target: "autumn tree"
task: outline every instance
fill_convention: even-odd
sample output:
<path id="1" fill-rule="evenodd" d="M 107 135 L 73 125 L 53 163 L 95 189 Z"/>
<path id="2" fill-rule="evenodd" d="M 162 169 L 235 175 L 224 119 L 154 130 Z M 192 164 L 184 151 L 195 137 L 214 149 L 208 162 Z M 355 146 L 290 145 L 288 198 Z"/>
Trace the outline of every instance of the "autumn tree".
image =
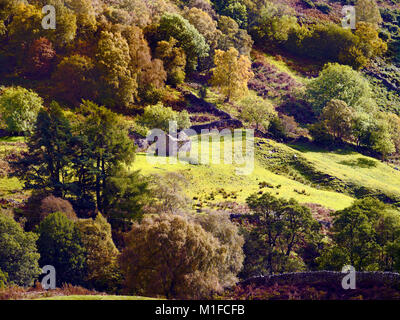
<path id="1" fill-rule="evenodd" d="M 259 130 L 261 126 L 265 130 L 267 130 L 269 126 L 269 122 L 272 118 L 276 116 L 276 112 L 274 106 L 268 101 L 256 95 L 250 95 L 239 101 L 239 106 L 241 107 L 240 118 L 251 125 L 255 125 L 257 130 Z"/>
<path id="2" fill-rule="evenodd" d="M 151 50 L 145 38 L 142 30 L 135 26 L 128 26 L 122 32 L 122 34 L 125 38 L 128 44 L 130 57 L 129 66 L 130 71 L 133 77 L 135 77 L 138 85 L 138 92 L 134 94 L 136 100 L 144 99 L 147 102 L 151 102 L 149 98 L 156 90 L 160 89 L 164 86 L 167 79 L 167 74 L 164 68 L 163 62 L 159 59 L 152 59 Z"/>
<path id="3" fill-rule="evenodd" d="M 167 213 L 171 214 L 188 210 L 191 204 L 190 200 L 185 193 L 185 189 L 188 185 L 188 182 L 182 174 L 175 172 L 169 172 L 162 175 L 156 174 L 150 176 L 149 183 L 152 198 L 150 204 L 147 206 L 146 211 L 157 214 L 163 213 Z"/>
<path id="4" fill-rule="evenodd" d="M 111 226 L 103 216 L 99 212 L 95 219 L 82 219 L 77 222 L 77 228 L 80 232 L 82 241 L 82 246 L 87 250 L 86 264 L 87 268 L 85 277 L 85 281 L 90 287 L 107 292 L 115 291 L 119 285 L 121 280 L 121 275 L 119 271 L 118 260 L 119 252 L 112 239 Z"/>
<path id="5" fill-rule="evenodd" d="M 77 54 L 70 56 L 64 57 L 57 66 L 52 76 L 52 80 L 55 84 L 54 91 L 55 96 L 64 101 L 74 106 L 78 106 L 82 99 L 90 99 L 95 100 L 98 95 L 96 91 L 94 67 L 94 64 L 91 58 Z"/>
<path id="6" fill-rule="evenodd" d="M 131 294 L 150 295 L 162 295 L 168 298 L 195 298 L 208 297 L 211 292 L 221 289 L 218 277 L 218 265 L 225 261 L 226 251 L 221 248 L 219 241 L 199 225 L 189 221 L 185 218 L 177 215 L 158 215 L 145 218 L 141 224 L 135 223 L 126 238 L 126 248 L 122 251 L 120 260 L 122 272 L 125 277 L 125 291 Z"/>
<path id="7" fill-rule="evenodd" d="M 219 89 L 220 92 L 225 96 L 227 101 L 239 98 L 247 94 L 248 90 L 247 85 L 248 82 L 254 75 L 251 69 L 251 63 L 247 56 L 240 55 L 236 49 L 231 48 L 227 51 L 217 50 L 215 54 L 214 61 L 216 67 L 212 69 L 213 75 L 211 80 L 211 84 Z"/>
<path id="8" fill-rule="evenodd" d="M 382 18 L 380 13 L 379 8 L 375 0 L 357 0 L 355 5 L 357 22 L 365 22 L 373 24 L 377 25 L 376 26 L 382 22 Z"/>
<path id="9" fill-rule="evenodd" d="M 56 28 L 52 29 L 44 30 L 41 26 L 41 21 L 38 26 L 38 27 L 42 29 L 41 31 L 43 35 L 47 38 L 54 44 L 56 48 L 64 48 L 74 40 L 76 35 L 77 29 L 77 17 L 73 10 L 69 6 L 65 0 L 37 0 L 37 4 L 40 9 L 47 5 L 51 5 L 54 6 L 56 13 Z"/>
<path id="10" fill-rule="evenodd" d="M 61 212 L 68 218 L 73 221 L 77 221 L 77 217 L 75 212 L 70 202 L 64 199 L 55 197 L 52 195 L 46 197 L 41 201 L 40 208 L 40 215 L 39 219 L 41 220 L 36 223 L 39 223 L 46 218 L 49 214 L 57 212 Z"/>
<path id="11" fill-rule="evenodd" d="M 221 246 L 226 248 L 227 255 L 224 263 L 220 264 L 218 268 L 220 281 L 223 287 L 228 287 L 236 284 L 238 281 L 237 274 L 242 270 L 244 259 L 244 255 L 243 251 L 244 239 L 239 230 L 238 226 L 231 222 L 229 214 L 222 212 L 207 212 L 209 213 L 194 216 L 194 220 L 201 225 L 204 230 L 211 233 L 215 238 L 219 240 Z"/>
<path id="12" fill-rule="evenodd" d="M 353 116 L 354 112 L 344 101 L 333 99 L 326 105 L 322 111 L 322 119 L 326 121 L 327 126 L 329 130 L 332 134 L 335 139 L 341 140 L 344 138 L 349 138 L 352 132 Z"/>
<path id="13" fill-rule="evenodd" d="M 96 31 L 97 27 L 96 21 L 95 10 L 93 6 L 93 2 L 89 0 L 65 0 L 65 4 L 73 11 L 76 16 L 77 34 L 82 37 L 87 38 Z"/>
<path id="14" fill-rule="evenodd" d="M 171 85 L 175 86 L 184 82 L 185 79 L 186 55 L 183 49 L 176 46 L 177 40 L 171 37 L 169 41 L 160 41 L 157 46 L 155 54 L 156 57 L 163 61 L 163 65 L 168 75 L 167 80 Z"/>
<path id="15" fill-rule="evenodd" d="M 56 53 L 50 41 L 43 37 L 33 41 L 29 48 L 26 58 L 26 67 L 28 75 L 39 77 L 43 76 L 48 75 L 51 70 L 53 60 L 54 60 Z"/>
<path id="16" fill-rule="evenodd" d="M 137 84 L 136 79 L 133 78 L 129 67 L 130 57 L 129 47 L 125 38 L 119 33 L 114 33 L 107 31 L 102 31 L 98 45 L 96 56 L 96 67 L 99 72 L 100 88 L 100 102 L 110 107 L 128 107 L 134 100 L 134 95 L 137 90 Z"/>

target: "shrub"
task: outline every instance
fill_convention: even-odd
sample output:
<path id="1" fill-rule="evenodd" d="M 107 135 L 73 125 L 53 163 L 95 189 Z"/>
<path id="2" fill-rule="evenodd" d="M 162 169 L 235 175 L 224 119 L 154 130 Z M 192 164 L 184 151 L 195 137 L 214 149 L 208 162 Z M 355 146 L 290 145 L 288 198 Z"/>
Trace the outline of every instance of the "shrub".
<path id="1" fill-rule="evenodd" d="M 86 250 L 83 246 L 80 232 L 73 222 L 66 217 L 63 213 L 57 212 L 49 215 L 41 222 L 37 231 L 39 235 L 37 244 L 40 255 L 40 265 L 51 265 L 55 267 L 57 274 L 56 282 L 58 287 L 64 283 L 79 284 L 83 283 L 86 269 Z"/>
<path id="2" fill-rule="evenodd" d="M 108 292 L 115 292 L 121 279 L 121 275 L 118 266 L 118 258 L 119 252 L 113 242 L 111 232 L 111 226 L 103 216 L 99 213 L 95 220 L 91 219 L 82 219 L 77 222 L 77 226 L 81 233 L 83 246 L 87 252 L 87 273 L 84 281 L 91 287 L 93 287 L 97 290 L 105 290 Z"/>
<path id="3" fill-rule="evenodd" d="M 7 126 L 7 130 L 12 133 L 23 133 L 28 134 L 32 131 L 39 111 L 42 106 L 43 100 L 34 92 L 21 87 L 12 87 L 4 90 L 3 94 L 0 97 L 0 111 L 3 119 Z"/>
<path id="4" fill-rule="evenodd" d="M 320 73 L 318 77 L 312 80 L 306 87 L 306 97 L 313 108 L 316 114 L 320 114 L 322 110 L 332 99 L 336 99 L 344 101 L 350 107 L 358 111 L 367 111 L 372 112 L 376 105 L 372 99 L 372 90 L 367 80 L 358 72 L 352 69 L 351 67 L 334 63 L 328 63 Z"/>
<path id="5" fill-rule="evenodd" d="M 24 232 L 20 225 L 11 218 L 0 213 L 0 268 L 3 273 L 7 273 L 8 277 L 8 281 L 23 286 L 31 286 L 36 278 L 41 272 L 38 262 L 39 256 L 36 245 L 37 236 L 30 232 Z"/>
<path id="6" fill-rule="evenodd" d="M 237 275 L 241 270 L 243 266 L 244 257 L 243 248 L 244 240 L 243 236 L 239 234 L 239 229 L 235 224 L 230 221 L 229 215 L 223 212 L 208 212 L 210 213 L 199 215 L 195 215 L 195 221 L 201 225 L 205 231 L 210 232 L 214 237 L 218 239 L 221 245 L 228 253 L 226 256 L 224 263 L 219 265 L 219 276 L 222 287 L 227 287 L 236 284 L 238 280 Z"/>
<path id="7" fill-rule="evenodd" d="M 72 220 L 77 220 L 77 217 L 75 212 L 70 202 L 61 198 L 58 198 L 52 195 L 45 197 L 41 202 L 40 209 L 40 221 L 44 220 L 49 214 L 57 212 L 61 212 L 68 218 Z"/>
<path id="8" fill-rule="evenodd" d="M 152 106 L 148 106 L 144 109 L 144 113 L 138 120 L 139 124 L 145 126 L 149 129 L 153 129 L 155 128 L 160 129 L 167 133 L 169 130 L 169 121 L 177 121 L 177 129 L 184 129 L 190 127 L 190 118 L 188 112 L 185 110 L 181 112 L 174 111 L 171 107 L 166 107 L 161 103 L 157 104 Z"/>
<path id="9" fill-rule="evenodd" d="M 168 298 L 199 298 L 209 296 L 212 291 L 217 291 L 221 287 L 218 277 L 218 266 L 225 261 L 226 252 L 221 247 L 218 240 L 203 229 L 200 225 L 189 222 L 186 218 L 176 215 L 162 215 L 145 218 L 141 224 L 135 223 L 126 238 L 126 247 L 122 252 L 120 261 L 122 271 L 125 277 L 125 290 L 130 294 L 153 295 L 162 295 Z"/>

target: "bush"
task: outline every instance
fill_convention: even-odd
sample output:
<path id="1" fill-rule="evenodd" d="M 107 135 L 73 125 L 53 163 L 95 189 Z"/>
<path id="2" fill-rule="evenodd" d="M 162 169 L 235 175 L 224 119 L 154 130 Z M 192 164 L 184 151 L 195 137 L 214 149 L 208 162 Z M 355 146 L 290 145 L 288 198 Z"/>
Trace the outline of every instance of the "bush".
<path id="1" fill-rule="evenodd" d="M 40 221 L 44 220 L 49 214 L 57 212 L 61 212 L 68 218 L 72 220 L 77 220 L 77 217 L 75 212 L 70 202 L 61 198 L 53 197 L 55 196 L 51 195 L 42 200 L 41 202 L 40 209 Z"/>
<path id="2" fill-rule="evenodd" d="M 219 278 L 223 287 L 228 287 L 236 284 L 238 280 L 237 275 L 241 270 L 243 266 L 244 256 L 243 250 L 244 240 L 243 236 L 239 234 L 239 229 L 235 224 L 230 221 L 229 215 L 223 212 L 211 212 L 201 215 L 195 215 L 195 221 L 201 225 L 204 230 L 211 233 L 214 237 L 218 239 L 222 247 L 224 247 L 229 254 L 226 257 L 225 262 L 219 265 Z"/>
<path id="3" fill-rule="evenodd" d="M 372 99 L 372 91 L 368 82 L 361 74 L 350 67 L 334 63 L 328 63 L 320 73 L 318 77 L 312 80 L 306 87 L 306 98 L 313 108 L 316 114 L 320 114 L 322 110 L 331 100 L 336 99 L 344 101 L 348 106 L 358 111 L 373 111 L 375 107 L 375 103 Z"/>
<path id="4" fill-rule="evenodd" d="M 177 121 L 177 130 L 188 128 L 190 125 L 190 118 L 188 112 L 185 110 L 181 112 L 174 111 L 171 107 L 166 107 L 161 103 L 151 106 L 147 106 L 144 110 L 143 114 L 138 121 L 140 125 L 146 126 L 149 130 L 156 128 L 162 130 L 167 133 L 169 132 L 169 121 Z"/>
<path id="5" fill-rule="evenodd" d="M 125 278 L 125 289 L 127 293 L 153 296 L 160 295 L 170 298 L 200 298 L 209 296 L 212 292 L 221 288 L 218 276 L 218 266 L 225 262 L 227 252 L 221 248 L 219 241 L 203 229 L 200 225 L 189 222 L 186 218 L 176 215 L 161 215 L 145 218 L 141 224 L 135 223 L 126 238 L 126 246 L 121 255 L 121 268 Z"/>
<path id="6" fill-rule="evenodd" d="M 8 281 L 23 286 L 31 286 L 41 271 L 38 264 L 39 256 L 36 246 L 37 235 L 29 232 L 24 232 L 20 225 L 11 218 L 0 213 L 0 268 L 3 273 L 3 282 L 4 280 L 4 273 L 7 273 L 8 277 Z"/>
<path id="7" fill-rule="evenodd" d="M 51 265 L 55 267 L 57 274 L 56 282 L 58 287 L 65 283 L 82 284 L 85 276 L 86 268 L 86 250 L 83 246 L 80 232 L 73 222 L 66 217 L 63 213 L 58 212 L 48 215 L 41 223 L 37 231 L 39 235 L 37 244 L 40 255 L 40 265 Z"/>
<path id="8" fill-rule="evenodd" d="M 12 133 L 21 133 L 28 134 L 32 131 L 39 111 L 42 106 L 43 100 L 34 92 L 21 87 L 12 87 L 4 90 L 3 94 L 0 97 L 0 111 L 3 119 L 7 126 L 7 130 Z"/>
<path id="9" fill-rule="evenodd" d="M 99 213 L 95 220 L 91 219 L 82 219 L 77 222 L 77 226 L 81 233 L 83 246 L 87 251 L 87 273 L 84 281 L 90 286 L 98 290 L 110 292 L 115 292 L 121 280 L 121 275 L 118 266 L 118 258 L 119 252 L 113 243 L 111 231 L 111 226 L 103 216 Z"/>

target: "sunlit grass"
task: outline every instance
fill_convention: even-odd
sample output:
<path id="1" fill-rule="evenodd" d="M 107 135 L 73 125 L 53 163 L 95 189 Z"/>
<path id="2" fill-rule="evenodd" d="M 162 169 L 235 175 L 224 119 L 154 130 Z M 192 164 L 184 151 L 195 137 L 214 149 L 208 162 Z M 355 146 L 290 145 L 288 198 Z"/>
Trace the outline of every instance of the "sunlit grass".
<path id="1" fill-rule="evenodd" d="M 252 194 L 260 191 L 259 183 L 266 181 L 274 187 L 261 189 L 283 198 L 293 198 L 302 203 L 310 202 L 317 203 L 329 208 L 336 209 L 342 209 L 350 205 L 354 198 L 347 195 L 331 191 L 321 190 L 290 179 L 284 176 L 276 174 L 266 169 L 256 160 L 249 159 L 254 165 L 254 169 L 249 165 L 250 174 L 247 175 L 239 174 L 237 170 L 244 167 L 234 163 L 227 164 L 222 161 L 218 164 L 196 164 L 193 158 L 190 162 L 186 157 L 183 162 L 176 158 L 154 157 L 147 155 L 144 153 L 138 153 L 134 164 L 131 169 L 140 169 L 143 174 L 174 172 L 179 172 L 184 175 L 189 183 L 186 192 L 189 197 L 194 198 L 206 198 L 209 194 L 214 193 L 219 189 L 224 189 L 227 193 L 236 192 L 235 202 L 244 203 L 246 198 Z M 209 150 L 217 150 L 219 142 L 214 142 L 210 144 Z M 225 200 L 221 196 L 215 196 L 215 200 L 210 200 L 211 204 Z M 199 148 L 199 144 L 193 142 L 192 149 Z M 212 157 L 212 153 L 206 152 L 205 158 Z M 154 160 L 161 160 L 165 163 L 154 163 Z M 304 189 L 304 194 L 300 194 L 298 191 L 302 192 Z M 221 160 L 222 158 L 223 151 L 221 151 Z"/>

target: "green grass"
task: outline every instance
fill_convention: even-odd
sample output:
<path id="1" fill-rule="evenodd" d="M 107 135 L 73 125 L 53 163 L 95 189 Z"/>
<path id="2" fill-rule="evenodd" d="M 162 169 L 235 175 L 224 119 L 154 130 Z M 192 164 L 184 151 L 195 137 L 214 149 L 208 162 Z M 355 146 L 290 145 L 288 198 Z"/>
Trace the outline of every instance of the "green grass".
<path id="1" fill-rule="evenodd" d="M 148 162 L 157 158 L 139 152 L 132 169 L 140 169 L 143 174 L 162 173 L 170 171 L 179 172 L 184 175 L 189 183 L 186 192 L 190 198 L 196 198 L 205 205 L 225 201 L 236 201 L 240 203 L 244 203 L 246 198 L 250 195 L 261 190 L 269 192 L 279 197 L 289 198 L 293 198 L 297 200 L 301 203 L 317 203 L 329 208 L 337 210 L 342 209 L 352 204 L 353 198 L 347 195 L 331 191 L 323 190 L 295 181 L 287 177 L 273 173 L 255 158 L 254 169 L 249 175 L 238 175 L 235 170 L 241 166 L 233 164 L 192 164 L 186 158 L 186 161 L 180 161 L 175 158 L 168 158 L 158 157 L 157 159 L 167 161 L 163 164 L 152 164 Z M 222 188 L 228 194 L 233 192 L 235 196 L 224 199 L 222 194 L 217 191 Z M 274 186 L 272 188 L 259 189 L 259 183 L 265 181 Z M 218 145 L 218 141 L 211 144 L 211 150 L 215 150 Z M 192 151 L 199 147 L 199 143 L 193 142 Z M 215 194 L 212 199 L 208 199 L 211 193 Z M 168 163 L 173 159 L 178 163 Z M 303 195 L 296 191 L 305 191 Z"/>
<path id="2" fill-rule="evenodd" d="M 27 138 L 20 136 L 11 136 L 13 137 L 8 136 L 6 137 L 2 137 L 0 138 L 0 142 L 25 142 L 25 139 Z"/>
<path id="3" fill-rule="evenodd" d="M 56 296 L 43 298 L 35 299 L 36 300 L 157 300 L 157 299 L 145 297 L 137 296 L 129 296 L 107 295 L 70 295 L 68 296 Z"/>
<path id="4" fill-rule="evenodd" d="M 308 160 L 312 162 L 320 171 L 336 177 L 344 181 L 349 184 L 353 184 L 390 195 L 396 195 L 400 198 L 400 172 L 394 169 L 388 165 L 376 159 L 364 156 L 355 152 L 347 150 L 339 150 L 335 152 L 329 152 L 316 148 L 311 148 L 304 146 L 293 146 Z"/>

